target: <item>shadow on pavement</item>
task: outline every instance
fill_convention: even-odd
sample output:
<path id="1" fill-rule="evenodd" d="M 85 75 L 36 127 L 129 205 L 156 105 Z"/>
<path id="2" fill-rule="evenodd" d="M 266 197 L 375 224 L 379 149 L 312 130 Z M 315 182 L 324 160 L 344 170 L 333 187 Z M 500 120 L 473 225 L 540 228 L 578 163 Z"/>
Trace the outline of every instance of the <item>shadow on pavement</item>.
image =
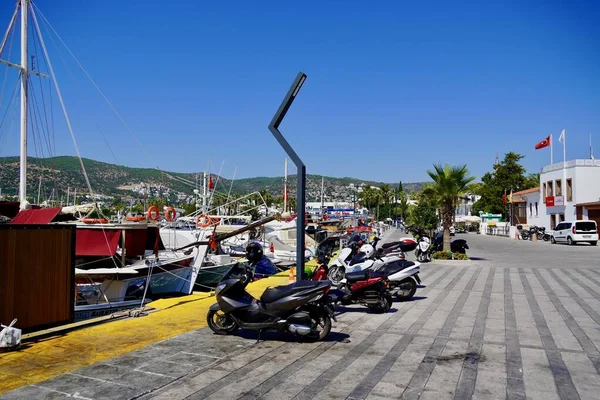
<path id="1" fill-rule="evenodd" d="M 290 334 L 272 331 L 267 331 L 260 334 L 260 341 L 294 342 L 298 343 L 306 341 L 301 336 L 297 336 Z M 326 338 L 322 342 L 341 342 L 348 339 L 349 335 L 344 333 L 336 332 L 332 330 Z M 233 335 L 235 336 L 256 341 L 258 338 L 258 332 L 254 331 L 240 330 Z"/>
<path id="2" fill-rule="evenodd" d="M 427 296 L 413 296 L 413 297 L 407 300 L 402 300 L 394 299 L 394 301 L 409 302 L 413 301 L 417 301 L 424 300 L 428 298 Z"/>

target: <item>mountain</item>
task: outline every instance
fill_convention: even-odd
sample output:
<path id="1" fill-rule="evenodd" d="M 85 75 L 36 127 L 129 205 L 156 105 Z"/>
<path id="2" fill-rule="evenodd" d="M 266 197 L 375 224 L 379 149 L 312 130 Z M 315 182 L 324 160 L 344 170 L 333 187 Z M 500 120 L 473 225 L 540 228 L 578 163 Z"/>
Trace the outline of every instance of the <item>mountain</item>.
<path id="1" fill-rule="evenodd" d="M 188 201 L 194 197 L 193 191 L 198 180 L 198 187 L 202 186 L 202 174 L 169 172 L 151 168 L 135 168 L 101 162 L 89 159 L 82 159 L 94 193 L 109 196 L 138 198 L 148 192 L 149 197 L 173 198 L 181 202 Z M 41 198 L 53 196 L 57 199 L 67 195 L 67 190 L 72 193 L 76 190 L 80 194 L 89 192 L 78 158 L 69 156 L 47 158 L 28 157 L 28 192 L 30 197 L 37 196 L 41 181 Z M 243 194 L 267 189 L 274 197 L 283 195 L 283 177 L 257 177 L 234 180 L 231 192 L 238 194 Z M 352 193 L 348 187 L 351 183 L 375 186 L 381 186 L 382 182 L 368 181 L 347 177 L 340 178 L 324 177 L 324 187 L 327 201 L 342 201 L 351 199 Z M 0 158 L 0 192 L 5 195 L 16 195 L 19 181 L 19 157 Z M 307 201 L 320 201 L 322 175 L 307 175 Z M 231 184 L 231 180 L 212 175 L 217 191 L 228 193 Z M 405 191 L 418 191 L 424 183 L 402 183 Z M 296 179 L 294 174 L 288 177 L 289 194 L 294 195 Z M 393 189 L 398 183 L 391 183 Z"/>

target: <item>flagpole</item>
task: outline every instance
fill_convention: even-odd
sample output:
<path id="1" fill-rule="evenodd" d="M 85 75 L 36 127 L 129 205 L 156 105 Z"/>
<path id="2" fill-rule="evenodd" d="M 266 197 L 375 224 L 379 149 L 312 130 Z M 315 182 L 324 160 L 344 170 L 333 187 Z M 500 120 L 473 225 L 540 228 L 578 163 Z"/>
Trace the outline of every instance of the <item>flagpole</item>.
<path id="1" fill-rule="evenodd" d="M 563 191 L 564 192 L 560 194 L 566 199 L 566 198 L 565 194 L 567 189 L 566 184 L 567 177 L 566 179 L 566 129 L 562 129 L 564 130 L 560 133 L 563 139 L 562 144 L 563 142 L 563 184 L 562 182 Z M 564 201 L 563 199 L 563 203 L 564 205 Z"/>
<path id="2" fill-rule="evenodd" d="M 551 166 L 553 163 L 553 136 L 551 133 L 550 138 L 551 155 Z"/>
<path id="3" fill-rule="evenodd" d="M 563 168 L 566 167 L 566 129 L 564 129 L 563 132 Z"/>

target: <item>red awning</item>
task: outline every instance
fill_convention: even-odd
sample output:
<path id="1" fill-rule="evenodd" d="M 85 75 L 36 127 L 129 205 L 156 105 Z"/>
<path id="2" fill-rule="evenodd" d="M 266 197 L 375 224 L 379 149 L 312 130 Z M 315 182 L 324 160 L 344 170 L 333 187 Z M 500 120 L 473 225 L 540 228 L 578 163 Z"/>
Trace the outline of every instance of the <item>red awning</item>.
<path id="1" fill-rule="evenodd" d="M 121 234 L 121 230 L 97 229 L 90 229 L 80 228 L 76 230 L 76 256 L 111 256 L 115 255 Z"/>
<path id="2" fill-rule="evenodd" d="M 60 206 L 56 208 L 51 208 L 31 209 L 23 210 L 17 214 L 10 224 L 47 224 L 53 221 L 56 216 L 60 213 L 61 209 Z"/>
<path id="3" fill-rule="evenodd" d="M 133 229 L 125 231 L 125 242 L 126 256 L 129 258 L 135 258 L 144 255 L 147 248 L 151 250 L 154 246 L 154 242 L 151 246 L 147 247 L 147 238 L 148 236 L 147 229 Z"/>

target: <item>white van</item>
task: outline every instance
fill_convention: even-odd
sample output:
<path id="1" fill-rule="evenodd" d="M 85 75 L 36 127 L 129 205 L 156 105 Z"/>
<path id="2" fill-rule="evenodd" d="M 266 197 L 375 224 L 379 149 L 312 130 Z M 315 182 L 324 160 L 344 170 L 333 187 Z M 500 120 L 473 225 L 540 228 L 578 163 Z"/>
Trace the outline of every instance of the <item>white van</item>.
<path id="1" fill-rule="evenodd" d="M 559 223 L 555 228 L 552 234 L 551 239 L 552 243 L 565 242 L 570 245 L 576 244 L 578 242 L 587 242 L 594 246 L 597 245 L 598 238 L 598 234 L 596 222 L 593 220 L 579 220 L 575 221 L 568 221 Z"/>

